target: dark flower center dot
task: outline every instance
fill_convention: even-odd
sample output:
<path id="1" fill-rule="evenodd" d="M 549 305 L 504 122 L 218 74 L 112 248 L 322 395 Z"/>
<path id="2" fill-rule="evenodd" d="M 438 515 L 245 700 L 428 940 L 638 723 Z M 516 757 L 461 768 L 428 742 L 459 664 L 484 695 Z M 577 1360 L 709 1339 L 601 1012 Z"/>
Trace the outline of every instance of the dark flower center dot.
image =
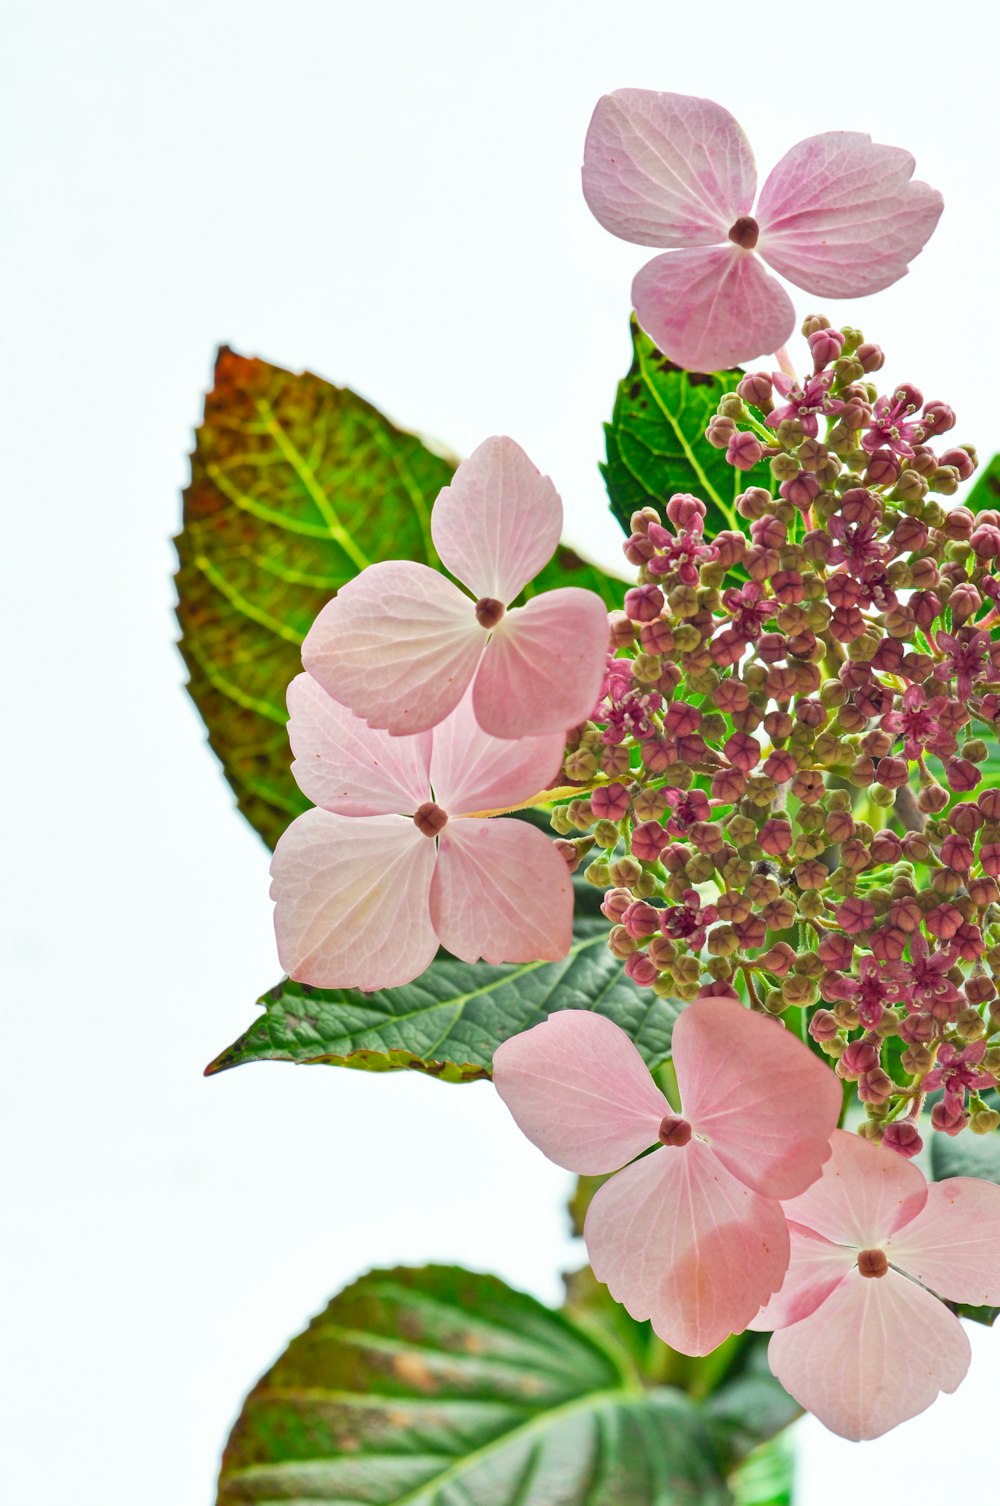
<path id="1" fill-rule="evenodd" d="M 728 238 L 742 249 L 751 250 L 756 246 L 759 235 L 759 226 L 757 221 L 749 216 L 741 216 L 735 222 L 728 232 Z"/>
<path id="2" fill-rule="evenodd" d="M 428 837 L 434 837 L 442 830 L 448 820 L 447 813 L 434 802 L 426 802 L 417 809 L 412 818 L 419 832 Z"/>
<path id="3" fill-rule="evenodd" d="M 659 1139 L 664 1146 L 677 1147 L 682 1147 L 688 1144 L 692 1137 L 692 1130 L 689 1122 L 680 1117 L 667 1115 L 662 1119 L 659 1129 Z"/>
<path id="4" fill-rule="evenodd" d="M 475 614 L 478 622 L 484 629 L 492 629 L 498 624 L 505 614 L 505 607 L 504 603 L 494 598 L 485 597 L 478 600 L 475 605 Z"/>
<path id="5" fill-rule="evenodd" d="M 858 1261 L 858 1270 L 863 1277 L 874 1278 L 881 1278 L 886 1274 L 889 1268 L 887 1257 L 883 1251 L 878 1249 L 867 1249 L 859 1252 Z"/>

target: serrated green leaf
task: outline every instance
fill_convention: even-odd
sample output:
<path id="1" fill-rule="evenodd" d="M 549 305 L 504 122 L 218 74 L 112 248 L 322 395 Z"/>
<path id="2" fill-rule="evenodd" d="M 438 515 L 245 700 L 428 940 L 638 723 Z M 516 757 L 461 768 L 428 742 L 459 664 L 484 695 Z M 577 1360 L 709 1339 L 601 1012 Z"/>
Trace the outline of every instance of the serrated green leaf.
<path id="1" fill-rule="evenodd" d="M 996 454 L 985 467 L 978 472 L 970 490 L 964 497 L 960 498 L 962 505 L 975 512 L 991 509 L 1000 509 L 1000 454 Z"/>
<path id="2" fill-rule="evenodd" d="M 629 1034 L 652 1069 L 668 1058 L 673 1024 L 681 1007 L 633 984 L 607 949 L 607 925 L 603 918 L 578 917 L 570 953 L 562 962 L 497 965 L 464 963 L 442 955 L 411 985 L 370 993 L 348 990 L 320 990 L 286 979 L 258 1001 L 265 1011 L 243 1036 L 209 1065 L 206 1076 L 250 1061 L 273 1060 L 345 1066 L 371 1071 L 418 1070 L 452 1083 L 490 1078 L 493 1053 L 503 1040 L 542 1021 L 550 1012 L 568 1008 L 592 1009 L 614 1020 Z"/>
<path id="3" fill-rule="evenodd" d="M 335 1298 L 264 1376 L 245 1401 L 224 1452 L 217 1506 L 261 1506 L 282 1501 L 327 1506 L 637 1506 L 730 1506 L 710 1434 L 693 1403 L 673 1390 L 643 1391 L 627 1364 L 564 1317 L 491 1277 L 443 1267 L 371 1272 Z"/>
<path id="4" fill-rule="evenodd" d="M 290 777 L 285 700 L 287 684 L 299 670 L 301 642 L 321 607 L 367 564 L 388 558 L 411 559 L 440 568 L 430 537 L 430 510 L 437 492 L 451 479 L 456 461 L 436 453 L 414 435 L 399 429 L 365 400 L 310 373 L 298 374 L 222 349 L 192 458 L 192 480 L 184 495 L 183 530 L 176 541 L 180 567 L 176 578 L 182 653 L 190 674 L 189 687 L 243 814 L 271 847 L 291 819 L 309 806 Z M 622 587 L 563 545 L 528 590 L 575 584 L 598 591 L 611 606 L 620 606 Z"/>
<path id="5" fill-rule="evenodd" d="M 684 371 L 668 360 L 632 318 L 633 361 L 628 373 L 619 384 L 611 422 L 605 426 L 607 460 L 602 469 L 613 514 L 627 534 L 632 512 L 648 505 L 659 507 L 675 492 L 693 493 L 707 504 L 706 531 L 710 536 L 721 529 L 744 527 L 735 509 L 735 498 L 750 485 L 773 489 L 769 469 L 763 462 L 748 473 L 736 470 L 703 437 L 721 396 L 735 388 L 743 373 L 737 369 L 711 375 Z"/>

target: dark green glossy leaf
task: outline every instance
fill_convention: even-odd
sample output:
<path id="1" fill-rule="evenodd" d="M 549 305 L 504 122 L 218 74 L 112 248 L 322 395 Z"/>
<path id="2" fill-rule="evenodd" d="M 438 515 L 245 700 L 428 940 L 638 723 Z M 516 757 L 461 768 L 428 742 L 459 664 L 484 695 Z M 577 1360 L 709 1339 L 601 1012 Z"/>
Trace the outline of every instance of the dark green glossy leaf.
<path id="1" fill-rule="evenodd" d="M 322 1506 L 591 1506 L 725 1506 L 732 1500 L 721 1476 L 712 1438 L 693 1403 L 670 1389 L 645 1390 L 625 1359 L 569 1321 L 494 1278 L 443 1267 L 370 1273 L 338 1296 L 289 1347 L 248 1396 L 223 1454 L 218 1506 L 252 1506 L 281 1502 Z"/>
<path id="2" fill-rule="evenodd" d="M 693 493 L 707 504 L 706 532 L 711 535 L 721 529 L 744 527 L 733 505 L 737 496 L 749 486 L 773 487 L 768 466 L 762 463 L 749 472 L 736 471 L 703 437 L 721 396 L 735 388 L 743 372 L 735 370 L 710 375 L 680 370 L 662 354 L 632 318 L 633 363 L 618 387 L 611 423 L 605 425 L 607 460 L 602 469 L 614 516 L 628 534 L 631 513 L 647 505 L 659 507 L 675 492 Z"/>
<path id="3" fill-rule="evenodd" d="M 1000 454 L 996 454 L 989 462 L 977 472 L 971 488 L 967 494 L 959 499 L 964 506 L 975 512 L 991 509 L 1000 510 Z"/>
<path id="4" fill-rule="evenodd" d="M 266 1012 L 205 1070 L 210 1074 L 251 1061 L 272 1060 L 340 1065 L 372 1071 L 419 1070 L 453 1083 L 490 1077 L 493 1053 L 501 1041 L 536 1024 L 555 1010 L 570 1008 L 595 1009 L 625 1028 L 652 1069 L 668 1058 L 673 1024 L 681 1006 L 634 986 L 607 948 L 607 924 L 603 918 L 579 917 L 569 957 L 560 962 L 503 965 L 468 964 L 440 956 L 420 978 L 403 987 L 371 993 L 348 990 L 320 990 L 285 979 L 259 1001 Z"/>
<path id="5" fill-rule="evenodd" d="M 430 532 L 430 510 L 437 492 L 449 481 L 456 463 L 394 425 L 365 400 L 310 373 L 298 374 L 222 349 L 192 458 L 192 480 L 184 495 L 183 530 L 176 541 L 180 566 L 176 577 L 182 653 L 190 674 L 189 687 L 243 814 L 271 847 L 292 817 L 308 807 L 289 774 L 285 697 L 288 682 L 299 671 L 301 642 L 322 605 L 367 564 L 388 558 L 412 559 L 439 567 Z M 563 545 L 528 591 L 573 584 L 596 590 L 613 606 L 621 605 L 622 587 Z"/>

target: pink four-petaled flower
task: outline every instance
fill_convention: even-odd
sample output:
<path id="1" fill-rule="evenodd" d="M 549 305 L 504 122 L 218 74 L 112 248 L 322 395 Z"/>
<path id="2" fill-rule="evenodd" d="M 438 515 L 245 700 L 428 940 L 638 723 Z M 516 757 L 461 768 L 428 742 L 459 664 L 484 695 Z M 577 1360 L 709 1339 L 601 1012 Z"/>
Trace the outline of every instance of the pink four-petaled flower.
<path id="1" fill-rule="evenodd" d="M 398 736 L 432 729 L 454 710 L 471 684 L 475 714 L 483 729 L 496 737 L 513 739 L 566 730 L 589 717 L 597 700 L 605 667 L 608 632 L 606 607 L 594 592 L 569 586 L 536 595 L 525 605 L 508 611 L 510 604 L 553 555 L 562 532 L 563 506 L 549 478 L 542 476 L 513 439 L 496 437 L 485 440 L 458 468 L 451 484 L 438 494 L 430 519 L 431 538 L 444 566 L 470 589 L 472 599 L 438 571 L 413 561 L 384 561 L 367 567 L 322 609 L 303 646 L 303 665 L 333 697 L 371 725 Z"/>
<path id="2" fill-rule="evenodd" d="M 566 1010 L 502 1044 L 494 1055 L 494 1084 L 521 1129 L 553 1162 L 582 1175 L 616 1172 L 591 1201 L 583 1234 L 594 1273 L 637 1320 L 648 1320 L 669 1345 L 688 1354 L 708 1354 L 732 1332 L 742 1331 L 781 1281 L 788 1262 L 788 1235 L 778 1199 L 805 1189 L 819 1174 L 839 1112 L 841 1093 L 833 1074 L 778 1023 L 750 1012 L 731 998 L 700 998 L 683 1010 L 673 1030 L 672 1053 L 682 1104 L 676 1113 L 656 1086 L 632 1040 L 608 1018 L 585 1011 Z M 659 1140 L 662 1148 L 635 1160 Z"/>
<path id="3" fill-rule="evenodd" d="M 610 232 L 639 245 L 667 248 L 638 272 L 631 291 L 639 321 L 668 357 L 685 368 L 713 372 L 779 349 L 791 334 L 795 317 L 791 300 L 762 262 L 803 290 L 827 298 L 859 296 L 883 289 L 902 277 L 934 229 L 942 208 L 942 196 L 922 182 L 911 181 L 915 160 L 902 149 L 875 144 L 862 132 L 830 132 L 805 139 L 790 150 L 767 177 L 754 210 L 757 175 L 750 143 L 731 113 L 712 101 L 671 93 L 624 88 L 599 100 L 586 137 L 583 190 L 593 214 Z"/>
<path id="4" fill-rule="evenodd" d="M 568 951 L 572 935 L 573 888 L 565 862 L 551 841 L 528 823 L 466 814 L 512 807 L 543 790 L 559 769 L 563 747 L 561 732 L 514 742 L 489 737 L 477 724 L 469 695 L 435 731 L 398 739 L 374 730 L 330 698 L 316 681 L 303 673 L 290 684 L 288 695 L 294 778 L 316 807 L 296 819 L 280 839 L 271 866 L 276 932 L 281 963 L 294 979 L 321 987 L 383 988 L 407 983 L 428 967 L 440 943 L 464 961 L 512 962 L 559 959 Z"/>
<path id="5" fill-rule="evenodd" d="M 976 1306 L 1000 1304 L 1000 1186 L 973 1178 L 956 1177 L 929 1186 L 918 1168 L 902 1157 L 840 1130 L 833 1135 L 833 1153 L 817 1182 L 783 1206 L 789 1222 L 792 1256 L 782 1289 L 749 1326 L 774 1331 L 768 1350 L 770 1368 L 792 1396 L 836 1433 L 854 1440 L 874 1438 L 927 1408 L 940 1391 L 953 1392 L 968 1370 L 971 1348 L 959 1321 L 935 1295 Z"/>

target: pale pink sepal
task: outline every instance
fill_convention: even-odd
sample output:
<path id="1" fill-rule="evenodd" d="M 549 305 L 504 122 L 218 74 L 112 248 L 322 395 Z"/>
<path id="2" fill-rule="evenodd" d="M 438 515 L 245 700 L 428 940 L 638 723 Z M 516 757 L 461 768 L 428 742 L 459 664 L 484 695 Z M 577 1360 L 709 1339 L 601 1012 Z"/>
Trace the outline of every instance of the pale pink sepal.
<path id="1" fill-rule="evenodd" d="M 493 1055 L 494 1085 L 522 1132 L 555 1163 L 582 1175 L 598 1175 L 615 1170 L 656 1142 L 661 1121 L 671 1110 L 629 1036 L 606 1017 L 581 1010 L 561 1010 L 542 1023 L 503 1042 Z"/>
<path id="2" fill-rule="evenodd" d="M 756 216 L 761 226 L 757 252 L 781 275 L 812 294 L 831 298 L 866 295 L 883 289 L 903 276 L 934 230 L 944 205 L 940 194 L 921 181 L 911 182 L 915 159 L 903 149 L 873 143 L 866 133 L 830 132 L 804 139 L 791 149 L 772 171 L 761 190 Z"/>
<path id="3" fill-rule="evenodd" d="M 622 1170 L 597 1191 L 586 1216 L 584 1235 L 593 1272 L 636 1320 L 649 1319 L 658 1335 L 674 1348 L 691 1355 L 708 1354 L 732 1333 L 741 1332 L 780 1285 L 790 1256 L 787 1227 L 779 1204 L 756 1194 L 730 1174 L 706 1145 L 694 1138 L 683 1148 L 663 1147 Z"/>
<path id="4" fill-rule="evenodd" d="M 712 372 L 729 368 L 781 347 L 791 334 L 796 319 L 790 297 L 753 254 L 732 244 L 721 247 L 669 252 L 652 259 L 634 276 L 631 295 L 639 322 L 656 344 L 678 365 L 691 371 Z"/>
<path id="5" fill-rule="evenodd" d="M 776 1020 L 751 1012 L 733 999 L 707 997 L 695 1001 L 682 1012 L 673 1030 L 672 1051 L 682 1101 L 681 1111 L 697 1133 L 703 1135 L 726 1167 L 744 1183 L 767 1197 L 787 1198 L 803 1191 L 816 1180 L 830 1154 L 830 1137 L 837 1125 L 842 1099 L 839 1081 L 826 1066 Z"/>
<path id="6" fill-rule="evenodd" d="M 435 570 L 415 562 L 389 561 L 369 566 L 322 609 L 303 644 L 303 664 L 331 696 L 373 726 L 397 736 L 424 731 L 438 724 L 458 704 L 472 680 L 487 640 L 487 633 L 477 622 L 473 603 L 461 590 Z"/>
<path id="7" fill-rule="evenodd" d="M 344 706 L 333 700 L 310 674 L 298 674 L 288 687 L 287 700 L 290 716 L 288 732 L 294 759 L 290 769 L 300 789 L 314 804 L 343 815 L 411 814 L 429 798 L 431 733 L 399 738 L 373 729 Z"/>
<path id="8" fill-rule="evenodd" d="M 605 667 L 608 638 L 607 610 L 597 594 L 573 586 L 542 593 L 523 606 L 507 613 L 493 633 L 474 683 L 473 702 L 476 716 L 484 730 L 496 737 L 511 739 L 548 733 L 562 733 L 589 718 L 596 704 Z"/>
<path id="9" fill-rule="evenodd" d="M 518 444 L 508 437 L 491 437 L 482 442 L 458 467 L 450 484 L 439 493 L 430 518 L 433 542 L 445 567 L 468 587 L 476 598 L 491 598 L 508 605 L 550 559 L 559 543 L 563 519 L 562 503 L 550 478 L 541 474 Z"/>
<path id="10" fill-rule="evenodd" d="M 351 987 L 367 990 L 402 985 L 422 973 L 433 958 L 438 945 L 429 914 L 429 896 L 435 860 L 434 844 L 406 817 L 388 815 L 354 818 L 313 808 L 296 819 L 279 840 L 271 864 L 276 936 L 280 961 L 290 976 L 318 987 Z"/>
<path id="11" fill-rule="evenodd" d="M 787 1326 L 809 1315 L 823 1302 L 856 1264 L 857 1251 L 850 1247 L 836 1244 L 798 1224 L 789 1223 L 790 1257 L 788 1269 L 780 1289 L 748 1326 L 753 1331 L 768 1331 Z"/>
<path id="12" fill-rule="evenodd" d="M 582 177 L 585 200 L 600 223 L 621 239 L 656 247 L 689 247 L 714 244 L 723 239 L 736 218 L 749 212 L 756 185 L 756 172 L 750 143 L 731 113 L 713 101 L 690 96 L 624 88 L 601 98 L 596 107 L 587 133 Z"/>
<path id="13" fill-rule="evenodd" d="M 502 818 L 489 820 L 461 819 L 449 821 L 440 834 L 438 858 L 430 893 L 430 916 L 442 944 L 454 955 L 469 963 L 482 959 L 492 964 L 558 960 L 568 953 L 572 940 L 573 888 L 567 866 L 551 840 L 527 822 Z"/>
<path id="14" fill-rule="evenodd" d="M 944 1298 L 976 1306 L 1000 1306 L 1000 1186 L 977 1178 L 955 1177 L 930 1185 L 924 1208 L 885 1243 L 885 1252 L 890 1263 L 909 1273 Z"/>
<path id="15" fill-rule="evenodd" d="M 807 1226 L 831 1240 L 860 1249 L 878 1246 L 920 1212 L 927 1200 L 927 1183 L 917 1167 L 893 1152 L 874 1145 L 853 1134 L 837 1129 L 831 1137 L 831 1155 L 817 1181 L 800 1195 L 782 1203 L 788 1220 Z"/>
<path id="16" fill-rule="evenodd" d="M 889 1269 L 882 1278 L 866 1278 L 853 1271 L 811 1315 L 773 1334 L 768 1347 L 769 1364 L 777 1379 L 798 1402 L 838 1435 L 855 1441 L 874 1438 L 926 1409 L 940 1392 L 954 1392 L 966 1374 L 971 1356 L 970 1344 L 958 1320 L 939 1301 L 915 1283 Z"/>
<path id="17" fill-rule="evenodd" d="M 436 801 L 450 813 L 472 813 L 512 807 L 547 789 L 560 773 L 564 749 L 564 733 L 560 731 L 541 736 L 509 740 L 492 737 L 481 728 L 474 714 L 471 691 L 445 721 L 434 729 L 430 773 Z"/>

